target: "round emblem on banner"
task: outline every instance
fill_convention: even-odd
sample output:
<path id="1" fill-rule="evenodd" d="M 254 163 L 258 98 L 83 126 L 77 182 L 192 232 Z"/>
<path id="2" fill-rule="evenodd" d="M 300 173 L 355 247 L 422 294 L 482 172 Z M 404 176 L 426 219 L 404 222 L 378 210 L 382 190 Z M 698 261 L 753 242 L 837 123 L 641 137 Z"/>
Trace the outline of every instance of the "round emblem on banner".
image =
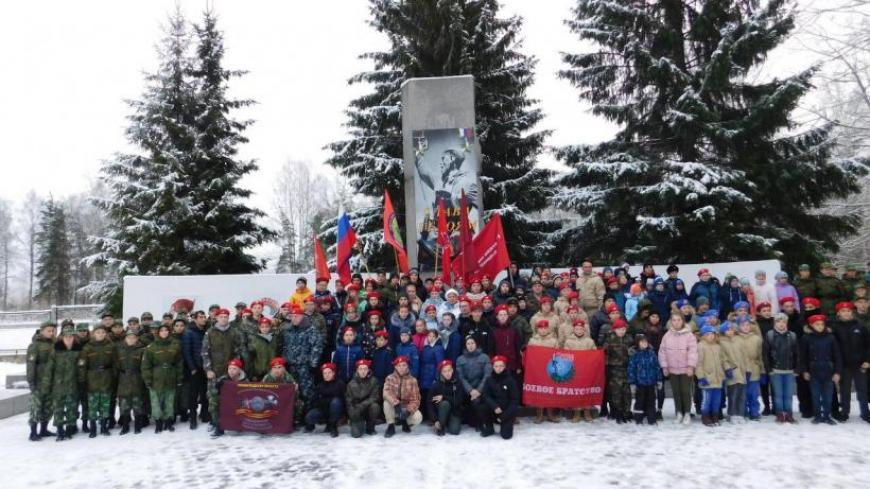
<path id="1" fill-rule="evenodd" d="M 576 373 L 572 357 L 558 354 L 554 354 L 552 358 L 547 365 L 547 372 L 551 380 L 552 380 L 556 383 L 563 383 L 568 382 L 573 379 Z"/>

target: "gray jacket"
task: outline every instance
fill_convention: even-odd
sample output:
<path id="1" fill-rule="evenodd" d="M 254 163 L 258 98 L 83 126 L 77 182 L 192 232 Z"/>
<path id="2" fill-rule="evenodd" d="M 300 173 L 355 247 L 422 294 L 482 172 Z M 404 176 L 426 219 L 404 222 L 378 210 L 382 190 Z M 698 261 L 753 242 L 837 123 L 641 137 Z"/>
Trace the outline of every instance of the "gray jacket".
<path id="1" fill-rule="evenodd" d="M 456 366 L 456 371 L 465 391 L 469 392 L 474 389 L 482 392 L 483 387 L 485 382 L 492 372 L 492 367 L 489 357 L 478 349 L 473 352 L 465 352 L 457 359 Z"/>

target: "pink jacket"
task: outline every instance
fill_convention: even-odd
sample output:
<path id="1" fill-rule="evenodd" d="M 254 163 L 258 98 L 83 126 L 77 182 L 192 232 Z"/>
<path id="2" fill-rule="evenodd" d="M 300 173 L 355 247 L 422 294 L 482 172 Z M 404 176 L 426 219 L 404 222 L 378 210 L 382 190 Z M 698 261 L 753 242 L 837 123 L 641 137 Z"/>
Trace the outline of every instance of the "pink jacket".
<path id="1" fill-rule="evenodd" d="M 678 375 L 689 374 L 689 369 L 694 369 L 697 365 L 698 358 L 697 349 L 697 340 L 688 327 L 685 327 L 678 331 L 671 329 L 665 334 L 661 342 L 658 355 L 661 368 L 669 374 L 676 374 Z"/>

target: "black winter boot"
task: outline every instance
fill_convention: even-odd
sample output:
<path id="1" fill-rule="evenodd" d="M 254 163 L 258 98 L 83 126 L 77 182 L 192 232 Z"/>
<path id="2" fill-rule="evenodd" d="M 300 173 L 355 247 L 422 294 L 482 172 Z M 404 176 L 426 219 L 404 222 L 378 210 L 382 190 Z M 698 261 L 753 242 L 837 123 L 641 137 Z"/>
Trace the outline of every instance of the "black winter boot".
<path id="1" fill-rule="evenodd" d="M 213 425 L 213 429 L 211 435 L 212 438 L 216 438 L 224 435 L 224 430 L 219 427 L 217 424 Z"/>
<path id="2" fill-rule="evenodd" d="M 368 435 L 375 435 L 376 433 L 375 424 L 374 422 L 366 421 L 365 428 L 365 433 Z"/>
<path id="3" fill-rule="evenodd" d="M 134 420 L 134 434 L 139 434 L 141 433 L 142 425 L 143 420 L 141 416 L 136 416 Z"/>
<path id="4" fill-rule="evenodd" d="M 339 433 L 338 432 L 337 423 L 333 422 L 334 423 L 328 423 L 327 425 L 327 429 L 330 434 L 331 437 L 334 438 L 338 437 Z"/>
<path id="5" fill-rule="evenodd" d="M 483 424 L 483 425 L 480 432 L 481 437 L 487 437 L 493 435 L 495 431 L 494 432 L 494 427 L 492 423 L 488 422 L 487 422 Z"/>
<path id="6" fill-rule="evenodd" d="M 78 433 L 78 429 L 77 425 L 74 421 L 72 424 L 67 425 L 66 429 L 65 430 L 66 436 L 69 440 L 72 436 Z"/>
<path id="7" fill-rule="evenodd" d="M 37 424 L 35 423 L 30 423 L 30 431 L 29 440 L 32 441 L 40 441 L 41 439 L 37 432 Z"/>
<path id="8" fill-rule="evenodd" d="M 633 416 L 635 423 L 639 425 L 643 424 L 644 416 L 642 413 L 634 413 Z"/>
<path id="9" fill-rule="evenodd" d="M 101 420 L 100 421 L 100 434 L 104 436 L 109 436 L 110 432 L 108 426 L 108 420 L 104 419 L 103 419 Z"/>
<path id="10" fill-rule="evenodd" d="M 164 420 L 164 426 L 168 431 L 173 432 L 174 432 L 174 427 L 175 421 L 174 419 Z"/>
<path id="11" fill-rule="evenodd" d="M 185 423 L 189 421 L 189 415 L 187 410 L 183 410 L 180 414 L 179 419 L 180 417 L 180 422 Z"/>
<path id="12" fill-rule="evenodd" d="M 54 436 L 57 434 L 48 430 L 48 422 L 43 420 L 40 424 L 40 429 L 39 436 L 41 437 L 45 437 Z"/>
<path id="13" fill-rule="evenodd" d="M 65 430 L 63 426 L 58 426 L 57 429 L 57 434 L 56 441 L 62 441 L 67 439 L 65 432 Z"/>
<path id="14" fill-rule="evenodd" d="M 87 419 L 82 419 L 82 432 L 84 433 L 88 433 L 90 432 L 89 423 Z"/>
<path id="15" fill-rule="evenodd" d="M 385 437 L 387 438 L 391 438 L 395 433 L 395 425 L 393 424 L 388 424 L 388 426 L 385 433 Z"/>
<path id="16" fill-rule="evenodd" d="M 121 428 L 120 433 L 118 434 L 123 435 L 128 434 L 130 430 L 130 418 L 125 415 L 124 415 L 120 417 L 119 421 Z"/>
<path id="17" fill-rule="evenodd" d="M 109 429 L 110 430 L 115 428 L 116 424 L 116 420 L 113 414 L 107 421 L 108 425 L 107 429 Z"/>
<path id="18" fill-rule="evenodd" d="M 403 433 L 410 433 L 411 431 L 411 429 L 407 421 L 402 421 L 401 425 Z"/>
<path id="19" fill-rule="evenodd" d="M 197 418 L 195 414 L 189 417 L 189 426 L 190 430 L 194 430 L 197 429 Z"/>
<path id="20" fill-rule="evenodd" d="M 163 430 L 163 421 L 161 420 L 155 420 L 155 429 L 154 433 L 157 434 L 162 432 Z"/>
<path id="21" fill-rule="evenodd" d="M 89 437 L 90 438 L 96 438 L 97 434 L 97 428 L 96 421 L 94 420 L 90 420 L 88 421 L 89 425 L 89 431 L 88 429 Z"/>

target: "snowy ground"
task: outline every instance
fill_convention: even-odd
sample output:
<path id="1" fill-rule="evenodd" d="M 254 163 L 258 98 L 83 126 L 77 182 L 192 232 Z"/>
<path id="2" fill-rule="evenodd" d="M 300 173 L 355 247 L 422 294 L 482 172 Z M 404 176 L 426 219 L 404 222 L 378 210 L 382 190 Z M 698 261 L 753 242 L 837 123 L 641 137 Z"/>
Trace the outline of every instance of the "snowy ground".
<path id="1" fill-rule="evenodd" d="M 689 427 L 675 426 L 669 418 L 659 427 L 618 426 L 610 422 L 534 425 L 526 418 L 517 426 L 514 440 L 504 441 L 497 437 L 482 439 L 470 428 L 458 436 L 435 437 L 427 427 L 417 427 L 411 435 L 399 433 L 389 441 L 382 436 L 384 425 L 378 426 L 378 436 L 352 440 L 345 426 L 335 441 L 326 435 L 297 433 L 287 437 L 229 436 L 213 441 L 202 427 L 193 433 L 183 426 L 174 433 L 154 434 L 151 428 L 139 435 L 101 437 L 91 440 L 78 434 L 74 440 L 58 443 L 48 438 L 36 444 L 27 440 L 26 414 L 0 421 L 0 459 L 5 469 L 3 488 L 82 488 L 99 486 L 109 488 L 262 488 L 295 487 L 428 489 L 433 488 L 535 488 L 622 487 L 659 489 L 673 487 L 702 488 L 870 488 L 870 458 L 868 452 L 870 425 L 854 418 L 846 424 L 834 427 L 803 422 L 796 426 L 778 426 L 769 417 L 759 423 L 708 428 L 696 423 Z M 38 467 L 39 460 L 48 463 L 42 471 Z"/>

